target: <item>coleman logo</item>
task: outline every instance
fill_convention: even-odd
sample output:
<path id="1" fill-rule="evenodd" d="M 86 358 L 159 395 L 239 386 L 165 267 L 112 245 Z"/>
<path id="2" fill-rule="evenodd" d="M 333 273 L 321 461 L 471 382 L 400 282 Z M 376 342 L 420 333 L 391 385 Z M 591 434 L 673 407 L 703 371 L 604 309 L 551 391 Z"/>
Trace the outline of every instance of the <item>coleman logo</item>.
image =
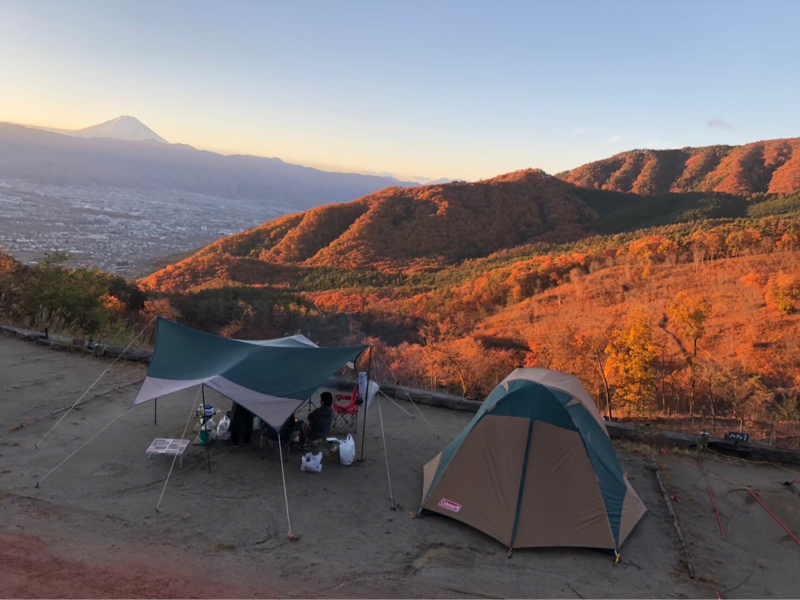
<path id="1" fill-rule="evenodd" d="M 461 505 L 443 498 L 439 501 L 438 506 L 455 513 L 458 513 L 462 507 Z"/>

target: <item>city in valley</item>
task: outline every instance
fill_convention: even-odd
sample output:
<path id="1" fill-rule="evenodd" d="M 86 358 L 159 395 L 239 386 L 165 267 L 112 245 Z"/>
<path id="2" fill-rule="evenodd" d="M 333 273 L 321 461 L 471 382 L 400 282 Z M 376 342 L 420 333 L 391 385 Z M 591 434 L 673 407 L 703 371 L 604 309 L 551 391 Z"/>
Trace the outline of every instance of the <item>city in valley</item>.
<path id="1" fill-rule="evenodd" d="M 138 276 L 158 265 L 159 258 L 180 256 L 219 238 L 247 229 L 291 211 L 291 207 L 278 204 L 216 197 L 168 188 L 132 188 L 32 183 L 20 180 L 0 179 L 0 247 L 23 262 L 32 263 L 40 261 L 45 253 L 57 250 L 69 253 L 69 266 L 95 267 L 104 271 L 125 276 Z"/>

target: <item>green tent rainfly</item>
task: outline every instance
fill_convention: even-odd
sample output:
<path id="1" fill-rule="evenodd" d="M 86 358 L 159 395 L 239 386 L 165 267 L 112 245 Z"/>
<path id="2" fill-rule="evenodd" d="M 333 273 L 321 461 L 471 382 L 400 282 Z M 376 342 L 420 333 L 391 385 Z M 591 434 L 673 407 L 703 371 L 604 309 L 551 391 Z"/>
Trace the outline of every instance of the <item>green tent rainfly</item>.
<path id="1" fill-rule="evenodd" d="M 279 428 L 299 406 L 344 365 L 351 363 L 368 347 L 363 345 L 337 348 L 320 348 L 302 336 L 260 341 L 234 340 L 213 335 L 158 318 L 156 344 L 146 378 L 133 402 L 132 406 L 181 390 L 204 384 L 245 407 L 275 428 Z"/>
<path id="2" fill-rule="evenodd" d="M 592 547 L 617 551 L 647 510 L 623 473 L 604 424 L 590 396 L 578 379 L 568 374 L 542 369 L 527 368 L 514 370 L 488 397 L 472 420 L 453 442 L 425 466 L 421 509 L 442 514 L 461 521 L 497 539 L 509 548 L 552 546 Z"/>

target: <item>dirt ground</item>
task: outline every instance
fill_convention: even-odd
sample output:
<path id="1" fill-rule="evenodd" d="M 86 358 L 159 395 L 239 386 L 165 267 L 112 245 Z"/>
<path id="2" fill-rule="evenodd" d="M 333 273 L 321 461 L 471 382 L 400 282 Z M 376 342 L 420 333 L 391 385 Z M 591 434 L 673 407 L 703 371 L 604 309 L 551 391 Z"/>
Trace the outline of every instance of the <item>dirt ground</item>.
<path id="1" fill-rule="evenodd" d="M 0 336 L 0 596 L 5 597 L 585 597 L 748 597 L 796 597 L 800 588 L 800 548 L 742 487 L 750 486 L 795 535 L 800 534 L 800 495 L 780 483 L 800 476 L 781 467 L 705 457 L 701 465 L 732 482 L 724 482 L 698 469 L 694 454 L 658 454 L 698 576 L 689 579 L 674 530 L 649 461 L 649 450 L 639 446 L 618 446 L 622 465 L 649 511 L 621 549 L 622 561 L 615 567 L 610 553 L 585 549 L 517 550 L 509 560 L 503 545 L 473 529 L 444 517 L 409 518 L 420 502 L 423 466 L 465 426 L 472 415 L 420 406 L 427 422 L 407 402 L 398 404 L 417 416 L 412 419 L 386 399 L 381 402 L 394 499 L 402 508 L 391 511 L 377 405 L 369 408 L 364 461 L 346 467 L 325 462 L 322 474 L 302 473 L 296 453 L 285 464 L 292 530 L 301 539 L 290 543 L 278 456 L 219 444 L 210 451 L 211 473 L 207 471 L 207 452 L 197 445 L 189 448 L 181 468 L 175 467 L 158 513 L 155 509 L 171 463 L 165 456 L 147 460 L 144 452 L 154 437 L 179 437 L 197 393 L 189 390 L 159 401 L 156 426 L 151 402 L 126 412 L 145 368 L 118 362 L 90 394 L 91 399 L 71 413 L 38 448 L 33 447 L 63 413 L 49 414 L 74 402 L 110 362 L 92 357 L 54 351 Z M 116 422 L 36 487 L 36 482 L 119 414 Z M 723 540 L 706 488 L 711 486 L 727 534 Z M 207 390 L 207 401 L 226 409 L 228 402 Z"/>

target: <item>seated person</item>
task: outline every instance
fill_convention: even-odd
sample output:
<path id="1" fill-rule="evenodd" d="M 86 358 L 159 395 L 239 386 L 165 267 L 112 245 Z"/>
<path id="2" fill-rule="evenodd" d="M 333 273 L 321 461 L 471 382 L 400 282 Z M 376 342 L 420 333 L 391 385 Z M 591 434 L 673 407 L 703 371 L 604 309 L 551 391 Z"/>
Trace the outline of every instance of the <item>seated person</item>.
<path id="1" fill-rule="evenodd" d="M 321 406 L 310 413 L 307 422 L 303 422 L 300 427 L 299 439 L 301 447 L 307 443 L 307 442 L 326 437 L 332 426 L 334 419 L 334 413 L 332 408 L 333 400 L 333 395 L 329 392 L 323 392 L 320 397 L 321 401 Z"/>

